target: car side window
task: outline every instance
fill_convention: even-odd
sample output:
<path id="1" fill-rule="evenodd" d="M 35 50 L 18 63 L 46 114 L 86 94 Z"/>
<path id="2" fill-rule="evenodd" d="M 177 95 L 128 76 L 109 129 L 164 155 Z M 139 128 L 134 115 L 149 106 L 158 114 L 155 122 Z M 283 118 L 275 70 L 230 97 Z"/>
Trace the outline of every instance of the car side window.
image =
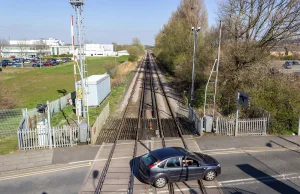
<path id="1" fill-rule="evenodd" d="M 180 160 L 177 156 L 176 158 L 172 158 L 168 159 L 167 163 L 166 167 L 167 165 L 167 169 L 168 168 L 180 167 L 181 165 Z"/>
<path id="2" fill-rule="evenodd" d="M 183 159 L 183 166 L 195 167 L 199 167 L 200 165 L 198 161 L 188 157 L 184 158 Z"/>
<path id="3" fill-rule="evenodd" d="M 163 161 L 157 166 L 160 168 L 164 168 L 166 164 L 167 160 Z"/>

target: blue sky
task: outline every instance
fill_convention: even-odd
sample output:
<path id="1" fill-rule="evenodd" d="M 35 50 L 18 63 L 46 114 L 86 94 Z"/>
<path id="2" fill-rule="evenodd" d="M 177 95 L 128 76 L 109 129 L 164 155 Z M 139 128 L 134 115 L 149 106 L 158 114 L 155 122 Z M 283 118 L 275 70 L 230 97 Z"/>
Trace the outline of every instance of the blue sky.
<path id="1" fill-rule="evenodd" d="M 131 43 L 132 37 L 139 37 L 143 44 L 148 44 L 153 45 L 155 36 L 168 20 L 172 12 L 176 10 L 180 0 L 85 0 L 84 13 L 84 19 L 86 38 L 94 43 L 107 43 L 116 42 L 119 44 Z M 75 14 L 68 0 L 2 0 L 1 4 L 0 19 L 0 38 L 11 39 L 24 39 L 55 38 L 65 41 L 66 43 L 70 43 L 70 16 Z M 204 0 L 208 11 L 209 23 L 211 25 L 215 23 L 216 18 L 215 14 L 216 10 L 216 0 Z"/>

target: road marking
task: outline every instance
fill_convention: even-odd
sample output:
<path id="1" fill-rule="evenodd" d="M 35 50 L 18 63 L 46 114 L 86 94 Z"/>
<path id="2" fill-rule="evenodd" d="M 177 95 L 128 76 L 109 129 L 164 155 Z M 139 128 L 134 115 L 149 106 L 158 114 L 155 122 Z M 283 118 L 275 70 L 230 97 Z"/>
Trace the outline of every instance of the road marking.
<path id="1" fill-rule="evenodd" d="M 236 150 L 238 149 L 231 151 L 215 152 L 209 152 L 206 154 L 212 155 L 216 155 L 233 154 L 253 153 L 268 152 L 285 151 L 292 151 L 299 150 L 300 148 L 295 149 L 279 148 L 268 148 L 266 149 L 259 149 L 255 150 L 242 149 Z"/>
<path id="2" fill-rule="evenodd" d="M 249 184 L 264 182 L 271 182 L 281 180 L 299 179 L 300 178 L 299 173 L 290 173 L 288 174 L 284 174 L 269 176 L 253 178 L 241 179 L 232 180 L 224 181 L 218 181 L 219 186 L 206 186 L 204 187 L 210 188 L 214 188 L 218 187 L 234 185 Z"/>
<path id="3" fill-rule="evenodd" d="M 0 181 L 13 179 L 26 177 L 31 176 L 44 174 L 56 172 L 61 171 L 67 170 L 80 168 L 85 167 L 91 166 L 91 162 L 88 162 L 90 163 L 76 165 L 63 167 L 46 170 L 43 170 L 32 172 L 21 174 L 15 175 L 11 175 L 3 177 L 0 177 Z"/>
<path id="4" fill-rule="evenodd" d="M 257 180 L 274 178 L 284 177 L 294 175 L 298 175 L 298 173 L 290 173 L 288 174 L 284 174 L 269 176 L 262 177 L 252 178 L 243 179 L 239 179 L 224 181 L 219 181 L 219 184 L 228 183 L 238 182 L 245 181 Z"/>
<path id="5" fill-rule="evenodd" d="M 225 151 L 230 150 L 234 150 L 237 148 L 229 148 L 225 149 L 219 149 L 205 150 L 201 150 L 204 152 L 217 151 Z"/>
<path id="6" fill-rule="evenodd" d="M 107 159 L 106 159 L 98 159 L 94 160 L 89 160 L 79 161 L 67 163 L 70 164 L 75 164 L 89 162 L 105 161 L 107 161 Z M 123 159 L 134 158 L 131 156 L 127 156 L 129 157 L 124 157 L 112 158 L 112 160 L 118 160 Z"/>

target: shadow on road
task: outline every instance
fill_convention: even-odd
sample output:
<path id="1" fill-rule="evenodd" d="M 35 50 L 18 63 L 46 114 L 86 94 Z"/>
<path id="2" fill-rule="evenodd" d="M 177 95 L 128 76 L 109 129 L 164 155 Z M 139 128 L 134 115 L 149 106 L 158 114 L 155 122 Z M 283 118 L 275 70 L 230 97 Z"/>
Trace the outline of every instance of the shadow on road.
<path id="1" fill-rule="evenodd" d="M 300 154 L 300 152 L 289 148 L 282 145 L 274 141 L 270 140 L 270 144 L 269 142 L 265 144 L 267 145 L 265 146 L 272 147 L 273 147 L 272 143 L 277 145 L 281 147 L 296 153 Z"/>
<path id="2" fill-rule="evenodd" d="M 297 194 L 299 194 L 299 191 L 280 181 L 272 177 L 267 174 L 248 164 L 241 164 L 236 166 L 238 167 L 238 168 L 252 177 L 256 179 L 267 186 L 280 193 Z M 263 179 L 261 177 L 267 177 Z"/>
<path id="3" fill-rule="evenodd" d="M 244 190 L 245 189 L 241 189 L 233 187 L 222 187 L 222 189 L 220 190 L 222 190 L 224 194 L 258 194 L 253 192 L 252 192 Z M 211 192 L 209 191 L 213 189 L 206 188 L 206 190 L 209 194 Z"/>

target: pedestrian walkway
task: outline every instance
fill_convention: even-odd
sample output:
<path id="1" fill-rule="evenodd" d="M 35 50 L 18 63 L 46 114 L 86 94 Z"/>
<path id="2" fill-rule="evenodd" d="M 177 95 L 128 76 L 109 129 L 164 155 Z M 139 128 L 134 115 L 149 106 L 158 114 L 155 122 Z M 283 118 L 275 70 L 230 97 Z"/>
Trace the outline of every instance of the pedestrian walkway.
<path id="1" fill-rule="evenodd" d="M 236 137 L 228 136 L 214 135 L 211 135 L 207 136 L 203 136 L 199 138 L 196 140 L 199 146 L 202 151 L 211 150 L 216 150 L 236 148 L 242 148 L 240 149 L 247 148 L 296 148 L 300 147 L 300 136 L 287 136 L 289 135 L 281 136 L 246 136 L 240 137 L 242 136 Z"/>

